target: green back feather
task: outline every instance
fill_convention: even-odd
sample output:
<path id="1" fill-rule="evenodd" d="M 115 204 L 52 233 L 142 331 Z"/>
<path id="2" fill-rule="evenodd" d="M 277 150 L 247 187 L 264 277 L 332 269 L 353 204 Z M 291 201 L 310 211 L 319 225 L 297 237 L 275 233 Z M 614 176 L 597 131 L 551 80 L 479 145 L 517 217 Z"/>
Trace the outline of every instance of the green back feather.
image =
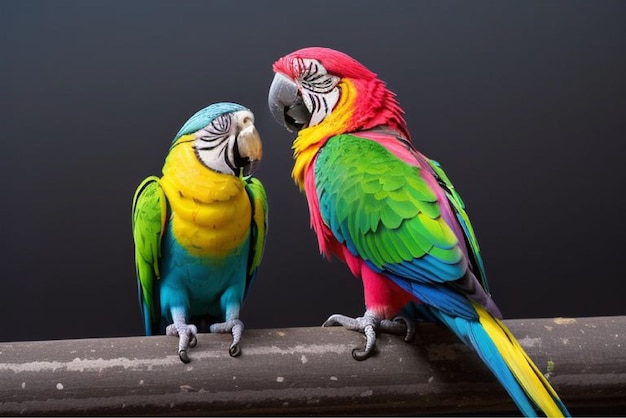
<path id="1" fill-rule="evenodd" d="M 317 158 L 315 169 L 316 186 L 319 199 L 321 215 L 336 237 L 352 251 L 382 270 L 393 264 L 420 263 L 419 259 L 427 255 L 433 256 L 446 272 L 423 279 L 438 281 L 458 279 L 464 273 L 463 256 L 456 236 L 440 215 L 440 208 L 435 194 L 420 174 L 420 168 L 403 162 L 378 143 L 347 134 L 330 138 Z"/>
<path id="2" fill-rule="evenodd" d="M 251 203 L 252 209 L 251 237 L 250 252 L 248 263 L 248 271 L 246 287 L 246 294 L 255 276 L 263 255 L 266 240 L 268 223 L 268 202 L 265 190 L 261 182 L 257 179 L 253 177 L 244 177 L 245 187 Z"/>
<path id="3" fill-rule="evenodd" d="M 132 228 L 135 247 L 135 260 L 137 276 L 140 288 L 141 306 L 147 308 L 147 314 L 153 319 L 158 317 L 157 307 L 153 292 L 155 280 L 159 278 L 159 260 L 161 256 L 161 240 L 165 226 L 167 214 L 167 202 L 166 197 L 159 183 L 159 178 L 155 176 L 150 176 L 141 183 L 135 193 L 132 206 Z"/>
<path id="4" fill-rule="evenodd" d="M 464 231 L 469 247 L 468 249 L 475 262 L 473 264 L 479 270 L 474 272 L 483 287 L 488 294 L 490 293 L 484 265 L 480 252 L 480 248 L 478 242 L 468 215 L 465 209 L 465 205 L 460 195 L 456 190 L 441 166 L 437 161 L 431 159 L 428 161 L 433 170 L 439 178 L 440 183 L 443 187 L 450 202 Z"/>

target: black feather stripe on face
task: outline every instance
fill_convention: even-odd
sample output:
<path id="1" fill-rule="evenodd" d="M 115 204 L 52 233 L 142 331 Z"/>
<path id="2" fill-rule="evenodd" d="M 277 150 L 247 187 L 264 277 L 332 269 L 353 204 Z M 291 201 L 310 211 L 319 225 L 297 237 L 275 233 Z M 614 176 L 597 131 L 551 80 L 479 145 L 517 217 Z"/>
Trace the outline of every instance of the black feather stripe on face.
<path id="1" fill-rule="evenodd" d="M 216 118 L 204 128 L 196 133 L 194 148 L 195 153 L 199 161 L 206 167 L 214 171 L 226 174 L 234 174 L 238 173 L 237 160 L 238 153 L 236 149 L 236 137 L 232 131 L 232 114 L 224 114 Z"/>
<path id="2" fill-rule="evenodd" d="M 226 144 L 225 151 L 228 147 L 228 153 L 224 152 L 224 161 L 231 170 L 235 175 L 238 171 L 237 165 L 235 160 L 238 155 L 238 150 L 236 153 L 237 147 L 237 141 L 236 137 L 233 137 L 232 142 Z"/>

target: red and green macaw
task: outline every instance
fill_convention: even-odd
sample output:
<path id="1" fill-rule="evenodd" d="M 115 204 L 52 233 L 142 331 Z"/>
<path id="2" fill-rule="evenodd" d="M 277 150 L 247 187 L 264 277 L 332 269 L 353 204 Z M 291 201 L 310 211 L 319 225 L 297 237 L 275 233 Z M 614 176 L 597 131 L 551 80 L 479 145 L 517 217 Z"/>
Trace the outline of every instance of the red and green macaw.
<path id="1" fill-rule="evenodd" d="M 397 316 L 407 307 L 414 307 L 444 323 L 464 342 L 475 349 L 525 415 L 532 416 L 540 412 L 550 416 L 568 415 L 568 411 L 550 384 L 500 319 L 501 313 L 490 295 L 478 244 L 462 200 L 440 165 L 417 151 L 412 144 L 403 113 L 395 96 L 376 75 L 354 59 L 340 52 L 327 48 L 311 47 L 292 52 L 273 63 L 275 75 L 269 93 L 268 103 L 273 116 L 290 131 L 298 133 L 293 145 L 295 163 L 292 176 L 307 198 L 312 226 L 317 236 L 320 252 L 328 257 L 333 254 L 346 263 L 353 275 L 362 279 L 366 309 L 363 317 L 353 318 L 333 314 L 323 325 L 341 325 L 364 333 L 367 337 L 365 349 L 352 351 L 355 359 L 364 360 L 374 351 L 376 332 L 406 333 L 409 339 L 414 329 L 411 318 Z"/>
<path id="2" fill-rule="evenodd" d="M 150 176 L 140 184 L 134 196 L 132 207 L 132 223 L 139 294 L 146 335 L 163 334 L 179 336 L 179 358 L 185 363 L 190 362 L 187 349 L 196 345 L 197 326 L 188 322 L 194 320 L 209 323 L 211 332 L 232 332 L 233 340 L 228 352 L 234 357 L 240 354 L 239 344 L 244 328 L 239 318 L 240 308 L 261 262 L 266 237 L 268 208 L 265 190 L 260 181 L 250 176 L 262 157 L 262 143 L 254 124 L 254 116 L 250 110 L 236 103 L 214 103 L 194 114 L 182 127 L 171 144 L 162 171 L 162 177 Z"/>

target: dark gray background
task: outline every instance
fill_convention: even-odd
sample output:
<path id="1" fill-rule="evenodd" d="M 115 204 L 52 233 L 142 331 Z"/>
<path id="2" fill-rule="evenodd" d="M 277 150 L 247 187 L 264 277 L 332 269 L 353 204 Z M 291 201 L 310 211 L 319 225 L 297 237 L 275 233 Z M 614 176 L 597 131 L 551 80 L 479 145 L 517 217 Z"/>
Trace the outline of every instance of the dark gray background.
<path id="1" fill-rule="evenodd" d="M 269 194 L 270 226 L 265 258 L 242 315 L 249 328 L 320 325 L 330 312 L 358 315 L 364 310 L 360 284 L 339 261 L 327 262 L 319 255 L 305 200 L 291 179 L 291 135 L 273 121 L 265 104 L 274 60 L 294 49 L 316 45 L 333 47 L 354 56 L 384 79 L 404 107 L 415 145 L 425 154 L 440 161 L 465 200 L 482 248 L 494 298 L 507 318 L 620 315 L 626 313 L 623 294 L 625 180 L 623 143 L 626 131 L 626 1 L 591 1 L 423 2 L 407 1 L 169 1 L 0 1 L 0 124 L 2 136 L 0 230 L 0 341 L 141 335 L 143 331 L 137 299 L 130 217 L 131 199 L 137 185 L 146 175 L 159 174 L 170 140 L 190 115 L 213 101 L 237 101 L 254 110 L 266 155 L 257 174 Z"/>

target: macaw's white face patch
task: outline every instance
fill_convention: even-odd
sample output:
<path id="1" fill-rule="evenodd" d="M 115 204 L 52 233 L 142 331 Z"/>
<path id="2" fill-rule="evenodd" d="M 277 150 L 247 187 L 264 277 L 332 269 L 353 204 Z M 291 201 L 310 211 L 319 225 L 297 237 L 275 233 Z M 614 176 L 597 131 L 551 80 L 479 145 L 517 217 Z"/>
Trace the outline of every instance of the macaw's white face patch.
<path id="1" fill-rule="evenodd" d="M 299 75 L 296 81 L 300 89 L 303 101 L 311 116 L 308 126 L 315 126 L 325 119 L 330 113 L 338 102 L 340 95 L 340 90 L 338 86 L 340 79 L 339 77 L 329 74 L 326 69 L 319 61 L 312 59 L 298 59 L 294 61 L 294 73 Z"/>
<path id="2" fill-rule="evenodd" d="M 206 126 L 195 133 L 194 148 L 199 160 L 207 167 L 220 173 L 238 175 L 242 169 L 245 175 L 250 174 L 250 168 L 256 166 L 261 157 L 262 151 L 260 138 L 254 124 L 254 115 L 248 110 L 223 114 L 215 118 Z"/>

